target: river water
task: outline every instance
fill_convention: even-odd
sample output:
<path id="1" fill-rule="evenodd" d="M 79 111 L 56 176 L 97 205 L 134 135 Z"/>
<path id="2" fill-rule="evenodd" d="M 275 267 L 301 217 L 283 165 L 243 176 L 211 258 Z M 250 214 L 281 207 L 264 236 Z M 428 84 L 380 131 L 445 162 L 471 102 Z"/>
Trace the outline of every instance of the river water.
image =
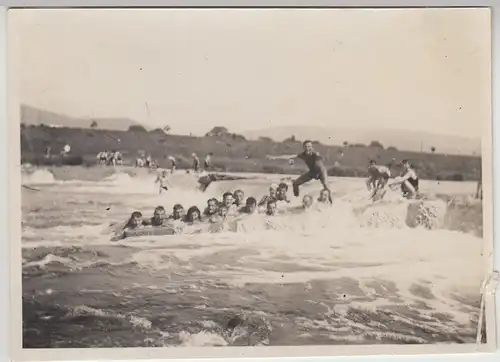
<path id="1" fill-rule="evenodd" d="M 370 206 L 363 180 L 331 178 L 335 201 L 333 207 L 304 214 L 276 216 L 270 221 L 259 217 L 245 223 L 243 230 L 208 234 L 140 237 L 118 242 L 110 242 L 109 224 L 125 221 L 132 211 L 139 210 L 147 217 L 161 204 L 169 211 L 175 203 L 202 208 L 209 197 L 240 188 L 249 196 L 263 197 L 271 182 L 280 181 L 277 175 L 253 175 L 253 179 L 213 183 L 205 193 L 195 191 L 195 178 L 182 172 L 170 178 L 174 188 L 159 196 L 153 173 L 130 173 L 127 169 L 105 173 L 67 170 L 63 175 L 41 168 L 23 174 L 23 183 L 40 191 L 22 190 L 23 344 L 25 348 L 175 346 L 221 346 L 282 345 L 471 343 L 475 341 L 480 301 L 480 287 L 484 274 L 481 203 L 472 199 L 476 184 L 422 182 L 421 190 L 438 200 L 430 202 L 439 210 L 430 217 L 439 220 L 430 227 L 408 227 L 416 216 L 409 211 L 411 207 L 395 193 L 387 196 L 387 201 Z M 303 188 L 304 193 L 318 194 L 319 185 L 312 183 Z"/>

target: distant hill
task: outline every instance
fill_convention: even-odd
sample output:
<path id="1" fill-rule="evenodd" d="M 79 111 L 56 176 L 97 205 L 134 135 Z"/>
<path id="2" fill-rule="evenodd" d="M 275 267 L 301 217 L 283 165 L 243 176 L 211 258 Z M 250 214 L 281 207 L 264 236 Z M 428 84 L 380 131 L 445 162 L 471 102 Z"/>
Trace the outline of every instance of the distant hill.
<path id="1" fill-rule="evenodd" d="M 245 132 L 243 135 L 249 139 L 257 139 L 262 136 L 269 137 L 276 141 L 281 141 L 294 135 L 297 140 L 302 140 L 309 139 L 318 141 L 324 144 L 335 145 L 342 145 L 345 141 L 349 144 L 363 144 L 368 145 L 373 141 L 378 141 L 386 148 L 391 146 L 403 150 L 417 152 L 423 151 L 429 153 L 434 146 L 436 152 L 444 154 L 471 155 L 481 155 L 481 141 L 478 139 L 411 131 L 379 128 L 375 129 L 367 129 L 361 130 L 355 129 L 328 127 L 290 126 L 292 127 L 277 127 L 259 130 Z"/>
<path id="2" fill-rule="evenodd" d="M 126 130 L 133 125 L 141 125 L 141 124 L 131 119 L 125 118 L 94 118 L 90 119 L 80 118 L 76 118 L 48 111 L 35 108 L 28 105 L 21 105 L 21 123 L 28 125 L 44 125 L 54 127 L 88 128 L 91 128 L 92 123 L 94 120 L 98 126 L 95 128 L 110 130 Z"/>

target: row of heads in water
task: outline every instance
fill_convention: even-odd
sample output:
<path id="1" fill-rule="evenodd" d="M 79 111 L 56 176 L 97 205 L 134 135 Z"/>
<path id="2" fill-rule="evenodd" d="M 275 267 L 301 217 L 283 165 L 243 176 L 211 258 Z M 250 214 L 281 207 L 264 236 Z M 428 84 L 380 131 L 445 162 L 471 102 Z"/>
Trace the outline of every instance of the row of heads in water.
<path id="1" fill-rule="evenodd" d="M 253 196 L 245 198 L 245 194 L 243 190 L 239 189 L 233 192 L 225 192 L 222 196 L 222 201 L 214 197 L 207 200 L 203 213 L 197 206 L 191 206 L 186 210 L 182 204 L 175 204 L 172 209 L 172 212 L 168 217 L 164 206 L 159 206 L 155 208 L 153 216 L 149 219 L 144 220 L 141 212 L 137 211 L 133 212 L 127 225 L 132 228 L 140 225 L 161 226 L 168 225 L 169 222 L 181 221 L 189 224 L 206 221 L 214 223 L 223 221 L 228 217 L 240 216 L 261 213 L 269 216 L 273 216 L 278 212 L 279 206 L 289 204 L 288 193 L 288 185 L 283 182 L 278 185 L 272 184 L 269 188 L 269 193 L 263 196 L 259 201 Z M 308 209 L 314 205 L 314 198 L 309 194 L 302 197 L 302 204 L 298 207 L 304 210 Z M 329 194 L 328 190 L 322 190 L 317 198 L 317 202 L 321 204 L 330 204 Z"/>

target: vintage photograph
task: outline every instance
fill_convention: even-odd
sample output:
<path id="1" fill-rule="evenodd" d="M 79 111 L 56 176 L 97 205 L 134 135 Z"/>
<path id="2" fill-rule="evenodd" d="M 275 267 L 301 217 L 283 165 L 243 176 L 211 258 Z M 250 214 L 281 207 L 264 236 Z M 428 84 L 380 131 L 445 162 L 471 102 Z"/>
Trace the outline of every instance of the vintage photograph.
<path id="1" fill-rule="evenodd" d="M 23 349 L 154 347 L 244 347 L 400 345 L 456 345 L 490 343 L 485 315 L 482 285 L 491 268 L 492 228 L 489 219 L 491 194 L 491 67 L 490 14 L 488 9 L 442 9 L 81 9 L 13 10 L 9 15 L 10 68 L 13 147 L 19 180 L 13 195 L 20 193 L 19 240 L 12 239 L 18 276 L 19 325 Z"/>

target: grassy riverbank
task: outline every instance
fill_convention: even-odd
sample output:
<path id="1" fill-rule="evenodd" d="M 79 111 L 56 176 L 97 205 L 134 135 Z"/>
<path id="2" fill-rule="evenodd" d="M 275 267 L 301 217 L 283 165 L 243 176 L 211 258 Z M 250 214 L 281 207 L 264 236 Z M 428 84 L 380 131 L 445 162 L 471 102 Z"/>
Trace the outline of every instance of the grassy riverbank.
<path id="1" fill-rule="evenodd" d="M 179 168 L 189 168 L 191 164 L 191 153 L 196 152 L 201 159 L 208 153 L 213 153 L 212 161 L 218 171 L 235 172 L 298 174 L 305 170 L 305 166 L 299 161 L 294 165 L 290 165 L 287 160 L 272 157 L 299 153 L 302 149 L 301 140 L 293 138 L 283 142 L 276 142 L 267 138 L 256 140 L 247 140 L 242 136 L 228 133 L 198 137 L 165 134 L 162 130 L 147 131 L 141 128 L 125 131 L 114 131 L 95 129 L 71 128 L 64 127 L 55 128 L 42 126 L 21 126 L 22 162 L 37 165 L 82 165 L 90 167 L 97 164 L 97 153 L 104 150 L 120 150 L 124 156 L 125 164 L 133 165 L 140 150 L 151 154 L 159 163 L 161 167 L 169 167 L 168 155 L 176 156 Z M 411 160 L 417 169 L 421 178 L 439 180 L 478 180 L 482 158 L 475 156 L 451 155 L 428 153 L 407 152 L 390 147 L 386 148 L 376 144 L 371 146 L 346 144 L 341 146 L 335 146 L 316 143 L 315 147 L 323 156 L 331 176 L 365 177 L 367 161 L 373 159 L 382 164 L 394 163 L 394 173 L 399 170 L 396 163 L 405 158 Z M 71 144 L 71 155 L 65 157 L 55 156 L 48 159 L 43 156 L 47 146 L 54 150 L 61 150 L 65 144 Z"/>

